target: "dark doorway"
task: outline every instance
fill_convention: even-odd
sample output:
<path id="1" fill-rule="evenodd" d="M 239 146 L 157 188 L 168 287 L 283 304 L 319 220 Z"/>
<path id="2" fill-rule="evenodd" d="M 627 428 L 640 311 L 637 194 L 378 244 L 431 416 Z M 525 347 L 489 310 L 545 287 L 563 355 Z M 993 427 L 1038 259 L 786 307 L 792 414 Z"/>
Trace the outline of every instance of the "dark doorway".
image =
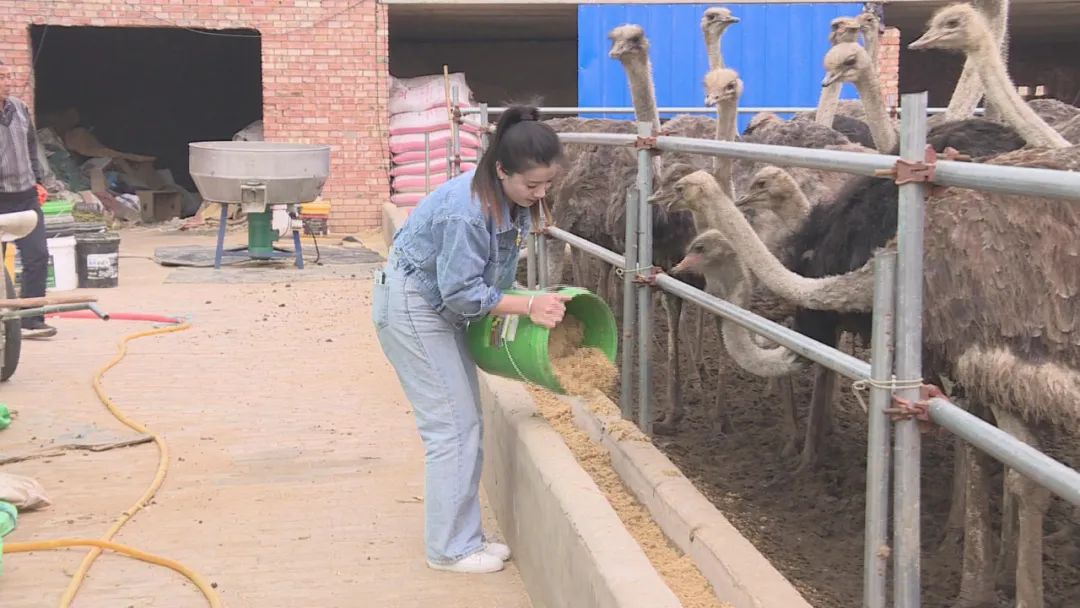
<path id="1" fill-rule="evenodd" d="M 194 185 L 188 173 L 188 142 L 203 140 L 227 140 L 251 122 L 262 119 L 261 37 L 256 30 L 201 30 L 172 28 L 82 27 L 31 26 L 34 60 L 35 108 L 39 129 L 78 120 L 77 126 L 87 127 L 104 146 L 123 152 L 156 156 L 155 169 L 169 169 L 178 184 L 194 192 Z"/>

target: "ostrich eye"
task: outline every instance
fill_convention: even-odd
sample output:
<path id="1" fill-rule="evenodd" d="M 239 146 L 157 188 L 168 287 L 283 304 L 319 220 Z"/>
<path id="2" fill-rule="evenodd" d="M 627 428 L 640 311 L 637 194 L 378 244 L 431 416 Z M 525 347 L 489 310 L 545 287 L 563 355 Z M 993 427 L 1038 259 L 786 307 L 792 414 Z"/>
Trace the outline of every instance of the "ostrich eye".
<path id="1" fill-rule="evenodd" d="M 763 188 L 765 184 L 763 180 L 757 180 L 753 185 L 754 188 Z"/>
<path id="2" fill-rule="evenodd" d="M 951 19 L 945 23 L 945 27 L 950 28 L 954 28 L 958 27 L 960 23 L 958 19 Z"/>
<path id="3" fill-rule="evenodd" d="M 856 61 L 857 60 L 853 57 L 849 57 L 851 58 L 846 59 L 844 63 L 844 65 L 848 66 L 852 66 L 855 65 Z"/>

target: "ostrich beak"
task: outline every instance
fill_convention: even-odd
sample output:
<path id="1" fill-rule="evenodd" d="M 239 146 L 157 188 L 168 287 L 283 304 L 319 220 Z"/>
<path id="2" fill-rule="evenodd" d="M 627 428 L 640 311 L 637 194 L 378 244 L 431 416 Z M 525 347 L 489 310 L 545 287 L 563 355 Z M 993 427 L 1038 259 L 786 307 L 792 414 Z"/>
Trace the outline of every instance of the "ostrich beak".
<path id="1" fill-rule="evenodd" d="M 932 30 L 927 32 L 921 37 L 907 46 L 911 50 L 918 50 L 928 48 L 930 48 L 935 41 L 942 36 Z"/>
<path id="2" fill-rule="evenodd" d="M 830 72 L 826 74 L 826 75 L 821 84 L 822 88 L 825 88 L 831 85 L 840 79 L 843 75 L 839 72 Z"/>
<path id="3" fill-rule="evenodd" d="M 740 19 L 733 15 L 724 20 L 725 23 L 734 24 L 739 23 Z"/>
<path id="4" fill-rule="evenodd" d="M 676 265 L 672 267 L 671 272 L 676 273 L 680 273 L 688 271 L 693 271 L 701 261 L 701 256 L 698 254 L 688 254 Z"/>
<path id="5" fill-rule="evenodd" d="M 707 94 L 704 101 L 706 107 L 712 107 L 717 105 L 719 101 L 718 96 L 714 94 Z"/>
<path id="6" fill-rule="evenodd" d="M 669 208 L 674 199 L 672 195 L 670 195 L 668 190 L 660 189 L 649 196 L 647 200 L 649 204 L 660 206 L 666 209 Z"/>

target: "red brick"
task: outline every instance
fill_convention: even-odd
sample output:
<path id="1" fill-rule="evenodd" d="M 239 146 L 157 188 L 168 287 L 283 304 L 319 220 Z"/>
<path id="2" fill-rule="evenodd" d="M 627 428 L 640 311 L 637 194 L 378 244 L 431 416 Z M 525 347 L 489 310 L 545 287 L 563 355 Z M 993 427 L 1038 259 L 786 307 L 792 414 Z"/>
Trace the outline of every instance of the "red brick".
<path id="1" fill-rule="evenodd" d="M 388 196 L 387 101 L 388 77 L 387 7 L 374 0 L 365 0 L 355 5 L 352 0 L 278 2 L 274 0 L 142 0 L 136 10 L 128 0 L 100 0 L 88 9 L 85 0 L 51 0 L 46 18 L 34 2 L 0 2 L 0 55 L 14 67 L 15 82 L 30 82 L 29 24 L 123 27 L 162 27 L 170 24 L 193 28 L 255 28 L 263 34 L 264 125 L 267 139 L 331 144 L 332 170 L 322 196 L 331 203 L 330 228 L 339 232 L 378 226 L 381 206 Z M 32 87 L 19 91 L 14 91 L 33 108 Z M 371 130 L 359 131 L 358 125 L 372 125 Z M 347 30 L 350 39 L 341 40 Z M 354 136 L 340 135 L 353 130 Z M 379 137 L 378 146 L 370 140 Z"/>

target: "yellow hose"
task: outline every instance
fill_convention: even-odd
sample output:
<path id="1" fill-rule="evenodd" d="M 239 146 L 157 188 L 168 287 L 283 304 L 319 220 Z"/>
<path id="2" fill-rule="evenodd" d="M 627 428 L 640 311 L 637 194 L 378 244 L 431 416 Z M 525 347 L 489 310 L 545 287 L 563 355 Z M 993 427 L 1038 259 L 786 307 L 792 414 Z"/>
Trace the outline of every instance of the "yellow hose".
<path id="1" fill-rule="evenodd" d="M 185 576 L 203 591 L 209 601 L 212 608 L 222 608 L 223 605 L 209 583 L 200 575 L 177 561 L 141 551 L 127 545 L 96 539 L 84 539 L 73 538 L 45 541 L 11 543 L 4 546 L 4 554 L 58 549 L 62 548 L 82 546 L 91 546 L 100 549 L 108 549 L 138 559 L 142 561 L 169 568 Z"/>
<path id="2" fill-rule="evenodd" d="M 121 527 L 133 518 L 135 514 L 151 501 L 163 483 L 168 469 L 168 448 L 162 437 L 126 416 L 106 394 L 102 384 L 103 375 L 121 361 L 127 353 L 127 343 L 138 338 L 186 330 L 191 327 L 189 322 L 146 330 L 127 335 L 120 341 L 118 354 L 98 371 L 93 380 L 93 387 L 100 400 L 119 421 L 137 432 L 150 435 L 158 448 L 159 460 L 157 471 L 150 486 L 137 502 L 126 510 L 100 540 L 73 539 L 61 539 L 49 541 L 4 543 L 3 553 L 14 553 L 54 549 L 75 546 L 90 546 L 94 547 L 85 557 L 61 599 L 60 608 L 68 608 L 73 600 L 92 564 L 105 548 L 151 563 L 168 567 L 184 575 L 198 587 L 213 608 L 223 606 L 215 590 L 200 576 L 180 563 L 111 542 Z"/>

